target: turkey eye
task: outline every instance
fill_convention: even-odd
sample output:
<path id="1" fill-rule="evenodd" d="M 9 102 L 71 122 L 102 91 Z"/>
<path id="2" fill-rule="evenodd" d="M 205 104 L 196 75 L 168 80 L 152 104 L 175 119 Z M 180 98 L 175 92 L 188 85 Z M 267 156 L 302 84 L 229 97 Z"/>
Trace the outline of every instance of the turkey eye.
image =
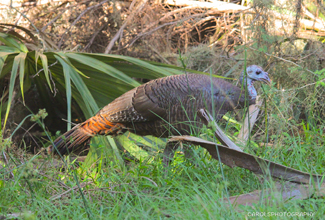
<path id="1" fill-rule="evenodd" d="M 257 71 L 256 73 L 257 75 L 261 74 L 261 71 Z"/>

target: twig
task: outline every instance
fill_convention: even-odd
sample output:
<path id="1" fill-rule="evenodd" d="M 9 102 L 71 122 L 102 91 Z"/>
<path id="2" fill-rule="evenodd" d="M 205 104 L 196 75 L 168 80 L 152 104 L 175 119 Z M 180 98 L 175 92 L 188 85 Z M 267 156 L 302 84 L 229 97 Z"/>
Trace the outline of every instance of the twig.
<path id="1" fill-rule="evenodd" d="M 51 69 L 47 69 L 49 70 L 49 73 L 50 79 L 53 84 L 53 90 L 54 92 L 53 97 L 55 97 L 57 93 L 57 91 L 54 80 L 53 79 L 52 74 L 50 70 Z"/>
<path id="2" fill-rule="evenodd" d="M 158 187 L 157 183 L 154 182 L 154 181 L 147 177 L 143 176 L 141 176 L 141 177 L 146 179 L 153 183 L 156 187 Z"/>
<path id="3" fill-rule="evenodd" d="M 64 195 L 73 190 L 75 190 L 79 188 L 78 186 L 79 185 L 75 186 L 72 188 L 71 188 L 68 190 L 60 194 L 50 197 L 49 201 L 50 200 L 55 200 L 60 198 Z M 88 181 L 90 182 L 85 182 L 80 184 L 80 188 L 83 188 L 89 184 L 90 184 L 94 181 Z"/>
<path id="4" fill-rule="evenodd" d="M 249 46 L 247 47 L 255 51 L 257 51 L 263 53 L 267 55 L 283 61 L 286 62 L 290 63 L 303 69 L 313 74 L 313 75 L 317 75 L 315 73 L 310 70 L 306 68 L 304 68 L 301 66 L 289 60 L 287 60 L 283 58 L 277 56 L 264 52 L 258 50 Z"/>
<path id="5" fill-rule="evenodd" d="M 64 11 L 60 13 L 54 18 L 44 26 L 41 30 L 43 33 L 46 29 L 46 28 L 54 22 L 60 17 L 61 17 L 64 12 L 65 14 L 65 11 Z M 74 4 L 73 6 L 75 6 Z"/>
<path id="6" fill-rule="evenodd" d="M 107 54 L 110 52 L 113 47 L 115 43 L 120 37 L 123 32 L 124 29 L 128 23 L 132 20 L 133 20 L 134 16 L 144 7 L 148 0 L 145 0 L 141 5 L 130 14 L 119 30 L 115 35 L 106 48 L 104 53 Z M 130 6 L 130 10 L 131 9 L 137 0 L 133 0 Z"/>
<path id="7" fill-rule="evenodd" d="M 147 32 L 138 34 L 131 42 L 130 44 L 125 47 L 124 48 L 124 49 L 130 47 L 140 38 L 146 35 L 148 35 L 166 26 L 175 24 L 176 23 L 180 23 L 187 20 L 192 19 L 190 18 L 201 17 L 203 16 L 207 13 L 203 13 L 201 14 L 197 14 L 184 18 L 180 20 L 169 22 L 161 25 Z"/>
<path id="8" fill-rule="evenodd" d="M 22 140 L 27 133 L 29 136 L 30 136 L 37 146 L 38 148 L 39 146 L 36 141 L 33 137 L 29 131 L 38 123 L 34 123 L 34 124 L 30 126 L 27 130 L 21 126 L 20 128 L 24 130 L 25 132 L 22 137 Z M 20 125 L 14 122 L 15 125 L 18 126 Z"/>
<path id="9" fill-rule="evenodd" d="M 57 64 L 58 62 L 58 60 L 55 61 L 55 62 L 48 66 L 48 68 L 50 79 L 53 84 L 54 95 L 53 96 L 55 97 L 57 92 L 56 89 L 55 83 L 52 77 L 52 74 L 50 68 L 51 67 Z M 37 73 L 32 76 L 29 77 L 34 78 L 36 78 L 34 77 L 39 76 L 39 73 L 45 69 L 43 68 L 41 69 L 37 72 Z"/>
<path id="10" fill-rule="evenodd" d="M 325 82 L 325 79 L 322 79 L 322 80 L 312 83 L 304 85 L 304 86 L 297 88 L 290 89 L 284 90 L 286 89 L 280 90 L 277 91 L 279 92 L 290 91 L 303 89 L 303 88 L 317 84 L 319 82 Z"/>
<path id="11" fill-rule="evenodd" d="M 2 102 L 8 94 L 9 92 L 9 88 L 7 89 L 3 92 L 1 99 L 0 97 L 0 103 L 2 103 Z"/>
<path id="12" fill-rule="evenodd" d="M 316 22 L 321 23 L 319 24 L 323 24 L 323 21 L 320 19 L 316 17 L 310 12 L 308 10 L 303 4 L 302 6 L 302 10 L 305 15 Z"/>
<path id="13" fill-rule="evenodd" d="M 187 25 L 190 26 L 182 29 L 179 29 L 173 33 L 176 34 L 182 32 L 186 32 L 182 34 L 187 34 L 189 32 L 194 28 L 198 28 L 196 27 L 207 21 L 214 19 L 217 24 L 217 21 L 215 16 L 209 16 L 205 18 L 204 18 L 192 25 Z M 198 35 L 200 35 L 198 30 L 197 29 Z M 202 31 L 206 30 L 208 29 L 204 29 Z M 212 27 L 207 27 L 210 28 Z"/>
<path id="14" fill-rule="evenodd" d="M 108 22 L 104 22 L 106 23 L 100 27 L 92 36 L 88 43 L 82 50 L 82 52 L 84 51 L 92 45 L 94 41 L 97 36 L 108 24 Z"/>
<path id="15" fill-rule="evenodd" d="M 249 9 L 249 7 L 226 2 L 218 1 L 214 1 L 213 3 L 209 2 L 194 1 L 188 0 L 165 0 L 165 3 L 170 5 L 177 6 L 193 6 L 198 8 L 211 9 L 216 9 L 220 12 L 228 12 L 241 11 Z"/>
<path id="16" fill-rule="evenodd" d="M 43 32 L 45 31 L 47 27 L 57 20 L 62 14 L 66 12 L 66 10 L 71 9 L 69 8 L 73 8 L 80 4 L 84 4 L 89 2 L 92 0 L 89 0 L 85 1 L 69 6 L 65 8 L 64 9 L 61 13 L 60 13 L 54 18 L 44 26 L 41 30 Z M 61 5 L 62 7 L 62 4 Z"/>
<path id="17" fill-rule="evenodd" d="M 39 76 L 39 73 L 45 69 L 43 68 L 41 69 L 37 72 L 37 73 L 32 76 L 30 77 L 32 78 L 36 78 L 34 77 Z M 58 60 L 55 61 L 55 62 L 48 66 L 48 69 L 53 66 L 57 64 L 58 62 Z"/>
<path id="18" fill-rule="evenodd" d="M 6 156 L 6 154 L 4 150 L 3 151 L 3 156 L 5 160 L 7 166 L 9 167 L 9 162 Z M 10 175 L 13 179 L 14 177 L 14 175 L 12 171 L 10 171 Z"/>
<path id="19" fill-rule="evenodd" d="M 220 61 L 216 60 L 214 61 L 213 62 L 213 63 L 202 72 L 206 72 L 211 68 L 218 62 Z M 217 70 L 214 71 L 216 74 L 222 66 L 221 64 L 220 64 Z"/>
<path id="20" fill-rule="evenodd" d="M 33 23 L 28 17 L 13 6 L 12 0 L 10 2 L 10 8 L 14 9 L 16 11 L 20 14 L 27 20 L 29 21 L 27 22 L 31 22 L 30 23 L 34 29 L 35 29 L 38 34 L 39 34 L 39 30 L 37 28 Z"/>
<path id="21" fill-rule="evenodd" d="M 155 48 L 150 45 L 150 43 L 147 43 L 147 45 L 151 50 L 157 54 L 159 58 L 161 58 L 165 63 L 170 64 L 171 64 L 168 60 L 161 55 Z"/>
<path id="22" fill-rule="evenodd" d="M 57 182 L 62 186 L 67 189 L 71 188 L 64 183 L 60 181 L 45 174 L 41 172 L 38 173 L 38 174 L 52 180 L 53 181 Z"/>
<path id="23" fill-rule="evenodd" d="M 94 5 L 84 10 L 74 21 L 70 26 L 65 32 L 62 36 L 59 42 L 58 47 L 61 48 L 63 41 L 63 40 L 66 35 L 75 24 L 79 21 L 81 17 L 89 11 L 100 6 L 109 1 L 110 0 L 105 0 L 96 5 Z"/>
<path id="24" fill-rule="evenodd" d="M 62 120 L 73 125 L 73 126 L 77 125 L 77 124 L 67 120 L 63 118 L 60 120 Z"/>
<path id="25" fill-rule="evenodd" d="M 169 17 L 177 13 L 188 10 L 192 9 L 196 9 L 198 7 L 192 6 L 187 6 L 189 7 L 185 7 L 177 9 L 176 9 L 166 14 L 161 18 L 158 21 L 150 23 L 148 27 L 147 27 L 141 32 L 143 33 L 147 32 L 149 30 L 156 25 L 157 25 Z"/>

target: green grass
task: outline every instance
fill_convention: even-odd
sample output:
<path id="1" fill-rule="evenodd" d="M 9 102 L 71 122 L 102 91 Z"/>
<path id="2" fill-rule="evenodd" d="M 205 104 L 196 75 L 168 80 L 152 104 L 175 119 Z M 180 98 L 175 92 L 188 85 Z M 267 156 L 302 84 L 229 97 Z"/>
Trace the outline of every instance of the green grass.
<path id="1" fill-rule="evenodd" d="M 164 219 L 168 218 L 175 219 L 259 219 L 259 216 L 251 217 L 256 213 L 267 216 L 271 219 L 277 219 L 274 213 L 280 214 L 285 212 L 296 213 L 312 212 L 315 220 L 320 218 L 325 211 L 324 198 L 314 198 L 303 200 L 292 200 L 286 201 L 270 198 L 266 204 L 256 204 L 252 207 L 246 206 L 241 206 L 235 209 L 226 202 L 229 196 L 244 194 L 259 189 L 269 188 L 272 182 L 260 182 L 256 176 L 247 170 L 222 166 L 224 176 L 222 176 L 221 169 L 218 161 L 211 159 L 204 149 L 195 146 L 193 150 L 194 159 L 186 159 L 182 152 L 178 151 L 171 165 L 167 168 L 163 167 L 159 152 L 152 153 L 150 158 L 137 160 L 128 159 L 127 165 L 121 166 L 115 160 L 105 164 L 101 159 L 94 164 L 84 163 L 77 169 L 60 169 L 49 166 L 53 159 L 40 155 L 34 156 L 26 154 L 23 150 L 17 150 L 16 146 L 1 141 L 1 149 L 6 151 L 8 163 L 1 159 L 0 176 L 0 215 L 6 215 L 12 213 L 26 213 L 21 219 L 84 219 L 88 218 L 95 219 Z M 312 139 L 309 147 L 304 145 L 296 146 L 299 141 L 295 138 L 288 138 L 282 142 L 287 144 L 281 149 L 262 148 L 256 153 L 265 158 L 296 168 L 321 174 L 324 172 L 323 154 L 321 152 L 321 146 L 316 146 Z M 79 183 L 82 188 L 82 195 L 78 189 L 74 174 L 77 176 Z M 280 219 L 292 219 L 292 216 L 287 216 Z M 320 135 L 314 131 L 313 135 Z M 315 141 L 319 141 L 316 137 Z"/>
<path id="2" fill-rule="evenodd" d="M 55 159 L 42 155 L 31 155 L 25 150 L 10 143 L 0 135 L 0 217 L 15 213 L 22 213 L 21 219 L 164 219 L 168 218 L 175 219 L 261 219 L 260 215 L 272 219 L 294 219 L 294 215 L 313 214 L 304 218 L 317 219 L 323 217 L 325 210 L 324 198 L 310 198 L 303 200 L 282 200 L 271 194 L 266 201 L 258 202 L 252 206 L 240 206 L 235 208 L 230 205 L 227 199 L 231 196 L 244 194 L 257 190 L 269 189 L 274 185 L 275 181 L 268 178 L 262 182 L 253 172 L 237 167 L 232 169 L 223 165 L 211 158 L 209 154 L 201 147 L 192 147 L 192 157 L 187 159 L 181 149 L 178 150 L 172 163 L 166 169 L 162 163 L 162 142 L 150 142 L 153 146 L 146 148 L 140 145 L 141 141 L 131 135 L 132 143 L 139 146 L 136 150 L 146 150 L 146 154 L 136 155 L 129 152 L 122 155 L 123 162 L 114 159 L 110 150 L 105 151 L 105 146 L 99 142 L 93 141 L 89 157 L 77 168 L 68 161 L 68 169 L 60 159 Z M 318 120 L 317 124 L 310 121 L 300 123 L 290 122 L 292 129 L 286 132 L 270 133 L 269 139 L 270 145 L 257 146 L 265 140 L 264 134 L 258 138 L 252 137 L 251 145 L 245 147 L 245 152 L 306 172 L 322 175 L 325 171 L 324 148 L 325 143 L 324 128 L 324 120 Z M 232 134 L 238 132 L 240 124 L 227 122 L 227 132 Z M 43 111 L 33 117 L 45 131 L 44 125 L 41 121 L 46 116 Z M 211 131 L 204 128 L 200 133 L 205 137 L 213 135 Z M 59 162 L 64 165 L 54 167 Z M 141 155 L 145 156 L 144 160 Z"/>
<path id="3" fill-rule="evenodd" d="M 68 162 L 68 169 L 65 165 L 53 167 L 61 160 L 51 158 L 44 155 L 31 155 L 24 150 L 8 142 L 0 136 L 0 217 L 15 213 L 22 213 L 21 219 L 168 219 L 261 219 L 260 215 L 272 219 L 295 219 L 294 215 L 303 215 L 310 214 L 314 216 L 304 216 L 308 219 L 318 219 L 323 217 L 325 210 L 325 198 L 309 198 L 304 200 L 280 199 L 271 194 L 266 201 L 262 201 L 251 206 L 232 207 L 227 200 L 230 196 L 245 194 L 257 190 L 270 189 L 276 181 L 266 178 L 263 182 L 252 172 L 238 167 L 232 169 L 223 165 L 211 158 L 209 154 L 201 147 L 192 147 L 192 158 L 187 160 L 182 150 L 178 150 L 172 163 L 166 169 L 162 163 L 162 142 L 150 142 L 153 146 L 146 148 L 139 145 L 140 141 L 131 135 L 132 143 L 138 145 L 140 150 L 147 150 L 145 159 L 129 152 L 122 155 L 123 161 L 113 160 L 112 151 L 105 152 L 105 146 L 100 143 L 93 142 L 90 154 L 86 161 L 77 168 Z M 245 148 L 245 152 L 306 172 L 322 175 L 325 171 L 324 148 L 325 143 L 324 128 L 324 120 L 318 120 L 318 124 L 310 121 L 300 123 L 290 122 L 293 129 L 270 134 L 266 132 L 257 138 L 253 137 L 250 145 Z M 227 122 L 227 132 L 232 134 L 238 132 L 240 124 Z M 42 119 L 44 115 L 41 111 L 34 120 L 45 130 Z M 271 145 L 257 146 L 265 140 L 265 133 L 270 135 L 268 139 Z M 202 134 L 206 137 L 213 134 L 210 130 L 201 129 Z"/>

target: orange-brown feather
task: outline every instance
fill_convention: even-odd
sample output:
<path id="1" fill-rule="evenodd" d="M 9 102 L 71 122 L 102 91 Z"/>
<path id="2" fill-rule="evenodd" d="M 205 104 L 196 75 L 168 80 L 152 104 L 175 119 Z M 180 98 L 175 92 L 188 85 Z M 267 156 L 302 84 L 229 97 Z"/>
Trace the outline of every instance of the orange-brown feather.
<path id="1" fill-rule="evenodd" d="M 85 142 L 89 139 L 97 134 L 102 135 L 112 135 L 114 136 L 122 133 L 125 131 L 125 127 L 119 123 L 114 123 L 109 121 L 104 117 L 98 114 L 93 117 L 82 123 L 77 125 L 73 128 L 65 133 L 54 141 L 54 148 L 53 145 L 48 147 L 48 153 L 55 153 L 60 152 L 61 156 L 62 155 L 69 153 Z M 55 146 L 57 149 L 56 151 Z"/>

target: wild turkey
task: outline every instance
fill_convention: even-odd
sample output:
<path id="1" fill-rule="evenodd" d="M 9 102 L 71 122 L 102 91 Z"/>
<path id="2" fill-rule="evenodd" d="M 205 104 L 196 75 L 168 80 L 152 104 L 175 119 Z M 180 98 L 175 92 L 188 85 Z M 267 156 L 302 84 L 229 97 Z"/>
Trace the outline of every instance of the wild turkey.
<path id="1" fill-rule="evenodd" d="M 205 108 L 210 112 L 214 111 L 216 119 L 219 119 L 226 113 L 237 108 L 242 108 L 255 103 L 256 91 L 253 85 L 253 81 L 262 81 L 268 83 L 270 80 L 267 73 L 259 66 L 253 65 L 246 68 L 247 80 L 242 72 L 240 79 L 243 84 L 242 89 L 234 85 L 219 78 L 210 78 L 210 76 L 197 74 L 189 74 L 169 76 L 150 81 L 125 93 L 106 106 L 91 118 L 73 128 L 54 141 L 54 143 L 61 154 L 65 154 L 71 151 L 95 135 L 119 135 L 129 131 L 142 136 L 151 135 L 158 137 L 167 137 L 171 135 L 187 135 L 197 131 L 202 125 L 196 114 L 197 110 L 201 108 Z M 247 82 L 248 98 L 248 103 L 245 104 L 245 94 L 246 82 Z M 47 151 L 56 153 L 56 150 L 51 145 Z"/>

